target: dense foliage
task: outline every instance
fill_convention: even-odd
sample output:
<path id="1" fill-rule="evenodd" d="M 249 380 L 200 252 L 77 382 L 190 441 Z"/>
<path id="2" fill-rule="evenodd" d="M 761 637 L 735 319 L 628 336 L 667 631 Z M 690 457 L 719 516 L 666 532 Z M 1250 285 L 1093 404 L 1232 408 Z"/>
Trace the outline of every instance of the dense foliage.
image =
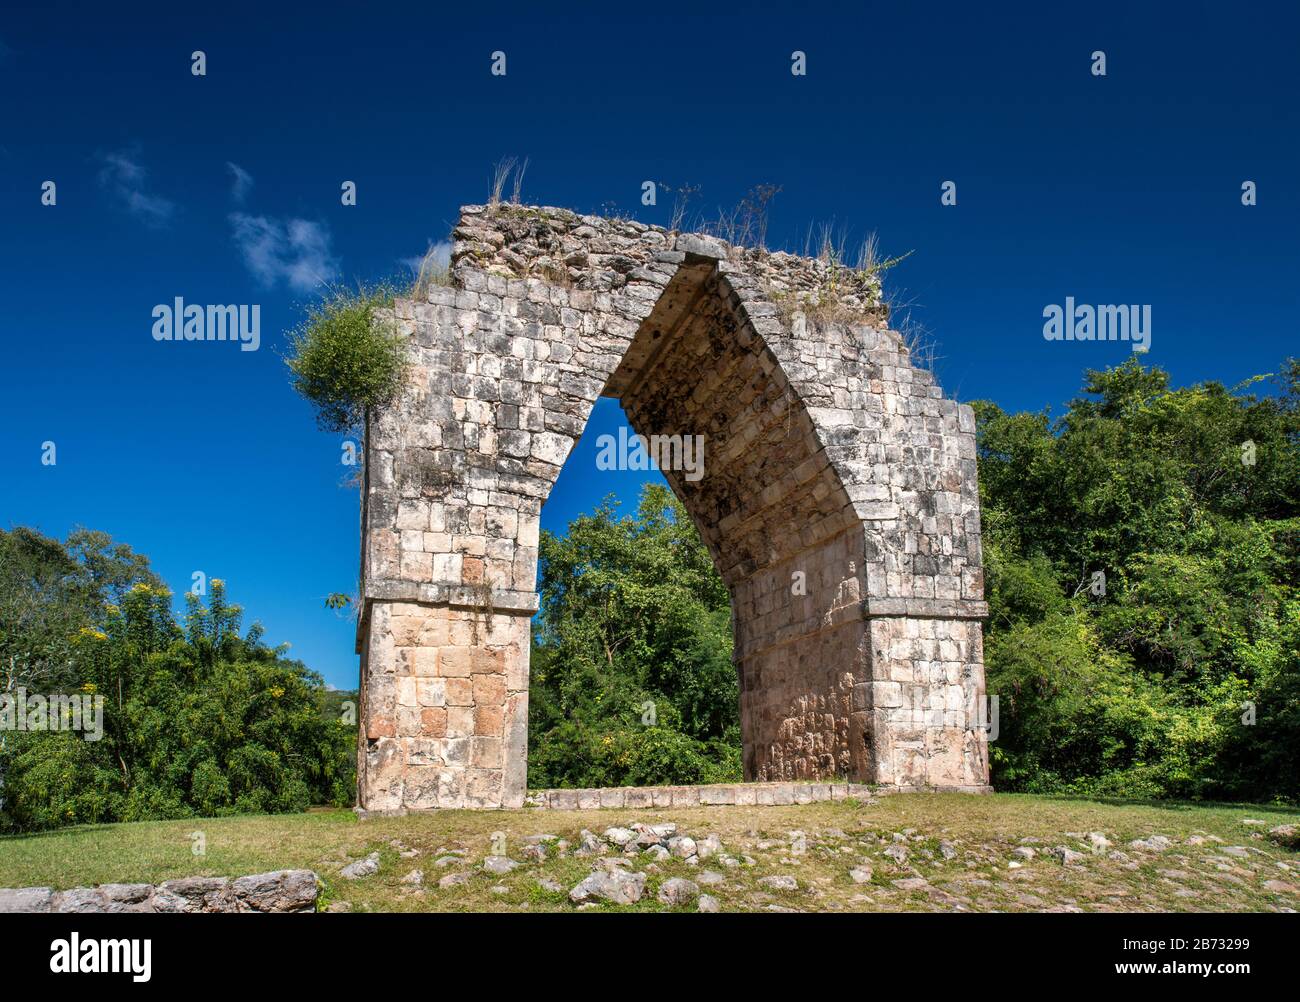
<path id="1" fill-rule="evenodd" d="M 0 691 L 12 696 L 58 693 L 104 697 L 102 735 L 98 741 L 71 730 L 0 730 L 0 829 L 30 831 L 76 823 L 301 810 L 314 803 L 344 805 L 352 801 L 355 729 L 322 711 L 324 687 L 319 676 L 262 643 L 260 625 L 240 634 L 241 609 L 227 601 L 223 582 L 212 579 L 205 599 L 189 593 L 182 623 L 172 615 L 172 597 L 141 556 L 100 533 L 76 532 L 64 544 L 22 528 L 0 533 Z"/>
<path id="2" fill-rule="evenodd" d="M 541 611 L 535 623 L 530 694 L 529 785 L 535 787 L 637 785 L 731 781 L 741 779 L 737 682 L 732 662 L 729 597 L 695 528 L 678 501 L 664 485 L 646 487 L 635 517 L 618 517 L 612 500 L 572 522 L 565 537 L 543 533 L 540 545 Z"/>
<path id="3" fill-rule="evenodd" d="M 392 304 L 394 292 L 388 285 L 354 290 L 336 290 L 321 302 L 308 308 L 304 320 L 290 333 L 291 353 L 287 359 L 293 388 L 315 406 L 319 427 L 332 432 L 354 431 L 362 425 L 367 408 L 389 402 L 399 390 L 408 367 L 394 323 L 379 320 L 378 311 Z"/>
<path id="4" fill-rule="evenodd" d="M 1086 373 L 1085 393 L 1054 423 L 1043 413 L 1006 414 L 990 403 L 977 404 L 987 590 L 992 612 L 985 645 L 989 692 L 1000 699 L 1000 733 L 990 750 L 994 782 L 999 789 L 1129 796 L 1300 801 L 1300 370 L 1289 361 L 1272 396 L 1230 391 L 1215 382 L 1171 390 L 1166 373 L 1132 361 L 1114 369 Z"/>

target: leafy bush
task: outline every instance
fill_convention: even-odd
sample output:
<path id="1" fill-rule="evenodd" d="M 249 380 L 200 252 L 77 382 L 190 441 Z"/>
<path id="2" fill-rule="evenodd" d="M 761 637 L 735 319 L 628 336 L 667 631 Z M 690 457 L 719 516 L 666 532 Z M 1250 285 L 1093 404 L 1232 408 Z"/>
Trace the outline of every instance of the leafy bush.
<path id="1" fill-rule="evenodd" d="M 401 387 L 408 368 L 402 340 L 393 321 L 379 317 L 379 311 L 393 303 L 394 291 L 388 286 L 336 291 L 322 302 L 309 308 L 306 318 L 291 333 L 291 354 L 287 360 L 295 390 L 315 405 L 318 424 L 326 431 L 345 432 L 362 426 L 367 408 L 391 402 Z"/>
<path id="2" fill-rule="evenodd" d="M 30 693 L 56 691 L 104 697 L 102 737 L 94 742 L 72 731 L 0 731 L 0 830 L 31 831 L 72 824 L 304 810 L 313 803 L 344 806 L 353 800 L 355 728 L 322 711 L 324 686 L 320 676 L 265 645 L 256 624 L 241 636 L 242 609 L 227 601 L 224 583 L 213 578 L 206 601 L 190 593 L 183 623 L 173 617 L 170 593 L 128 547 L 113 547 L 103 534 L 76 534 L 76 550 L 23 530 L 0 534 L 0 596 L 8 607 L 20 608 L 23 589 L 40 588 L 35 606 L 62 604 L 57 621 L 75 632 L 62 650 L 61 674 L 22 679 L 8 674 L 10 662 L 0 663 L 0 692 L 31 682 Z M 45 621 L 0 620 L 0 649 L 18 651 L 34 646 L 23 634 L 35 629 L 37 648 L 43 644 Z M 57 578 L 65 592 L 51 593 L 46 585 Z M 5 559 L 17 549 L 22 559 Z"/>

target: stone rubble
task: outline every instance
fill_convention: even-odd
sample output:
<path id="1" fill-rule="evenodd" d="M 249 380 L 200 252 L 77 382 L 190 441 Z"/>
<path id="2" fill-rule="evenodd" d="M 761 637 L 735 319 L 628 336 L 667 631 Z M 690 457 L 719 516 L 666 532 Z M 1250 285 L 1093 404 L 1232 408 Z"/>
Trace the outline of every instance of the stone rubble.
<path id="1" fill-rule="evenodd" d="M 689 880 L 681 878 L 671 878 L 661 885 L 657 895 L 658 900 L 662 903 L 673 906 L 677 906 L 689 903 L 698 897 L 700 892 L 699 885 Z"/>
<path id="2" fill-rule="evenodd" d="M 340 874 L 343 878 L 350 880 L 360 879 L 374 874 L 378 871 L 380 864 L 380 854 L 376 850 L 363 859 L 349 864 L 341 869 Z"/>
<path id="3" fill-rule="evenodd" d="M 48 887 L 0 889 L 0 913 L 222 913 L 235 912 L 258 913 L 292 913 L 315 912 L 320 884 L 315 873 L 308 870 L 282 870 L 238 878 L 196 877 L 166 881 L 160 884 L 103 884 L 96 887 L 56 891 Z"/>
<path id="4" fill-rule="evenodd" d="M 640 900 L 646 881 L 646 873 L 630 873 L 620 869 L 595 870 L 569 891 L 570 900 L 576 903 L 587 901 L 592 898 L 599 898 L 615 904 L 633 904 Z"/>

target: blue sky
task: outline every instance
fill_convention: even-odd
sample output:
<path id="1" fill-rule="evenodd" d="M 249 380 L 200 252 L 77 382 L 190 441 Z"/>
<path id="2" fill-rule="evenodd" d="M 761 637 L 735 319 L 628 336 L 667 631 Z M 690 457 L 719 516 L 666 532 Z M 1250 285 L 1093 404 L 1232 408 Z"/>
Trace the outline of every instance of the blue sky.
<path id="1" fill-rule="evenodd" d="M 1212 377 L 1232 384 L 1297 352 L 1300 20 L 1293 5 L 1212 4 L 944 5 L 709 5 L 707 11 L 627 4 L 303 6 L 229 3 L 194 12 L 172 6 L 7 5 L 0 15 L 0 270 L 3 280 L 0 446 L 5 450 L 0 525 L 29 524 L 61 537 L 77 524 L 105 530 L 143 552 L 179 593 L 196 570 L 228 580 L 233 597 L 335 686 L 356 684 L 351 624 L 323 608 L 326 594 L 354 587 L 358 558 L 358 494 L 342 486 L 341 438 L 316 431 L 309 407 L 288 389 L 280 353 L 300 306 L 318 295 L 317 279 L 381 278 L 447 235 L 462 204 L 485 200 L 492 165 L 505 156 L 529 157 L 524 200 L 596 212 L 610 204 L 647 222 L 667 223 L 672 196 L 641 206 L 642 181 L 701 186 L 695 209 L 711 216 L 759 182 L 784 186 L 772 205 L 768 245 L 800 251 L 810 224 L 834 223 L 853 246 L 874 229 L 886 253 L 915 252 L 889 275 L 889 286 L 936 341 L 941 384 L 960 399 L 992 398 L 1008 409 L 1059 409 L 1079 388 L 1082 370 L 1121 362 L 1128 345 L 1045 342 L 1042 309 L 1061 302 L 1150 304 L 1153 317 L 1151 359 L 1182 384 Z M 231 344 L 154 342 L 151 309 L 180 296 L 188 302 L 261 304 L 262 349 L 243 353 Z M 622 420 L 617 405 L 604 400 L 543 513 L 552 530 L 612 491 L 632 502 L 641 476 L 596 472 L 594 438 Z M 492 51 L 507 53 L 506 77 L 489 75 Z M 957 182 L 957 206 L 940 205 L 942 181 Z M 191 76 L 190 53 L 206 52 L 207 76 Z M 357 205 L 340 205 L 342 181 L 357 182 Z M 1242 181 L 1257 182 L 1258 205 L 1241 205 Z M 807 53 L 807 76 L 789 73 L 794 49 Z M 57 205 L 40 205 L 43 181 L 57 182 Z M 1106 52 L 1107 76 L 1090 74 L 1093 51 Z M 40 464 L 43 442 L 57 443 L 57 466 Z"/>

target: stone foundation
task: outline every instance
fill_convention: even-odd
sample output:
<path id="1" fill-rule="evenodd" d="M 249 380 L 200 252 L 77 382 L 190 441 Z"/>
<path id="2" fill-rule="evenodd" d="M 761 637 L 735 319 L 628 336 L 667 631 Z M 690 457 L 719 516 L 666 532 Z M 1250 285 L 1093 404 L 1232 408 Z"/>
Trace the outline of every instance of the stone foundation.
<path id="1" fill-rule="evenodd" d="M 876 280 L 817 261 L 727 246 L 718 240 L 551 209 L 465 207 L 453 252 L 453 286 L 430 288 L 427 302 L 398 301 L 392 319 L 406 339 L 412 374 L 401 399 L 369 416 L 363 500 L 362 611 L 357 641 L 362 663 L 358 801 L 363 810 L 521 806 L 526 784 L 529 621 L 535 609 L 539 511 L 600 394 L 619 398 L 637 434 L 704 442 L 703 471 L 663 470 L 689 512 L 731 593 L 746 780 L 841 780 L 909 788 L 982 788 L 987 782 L 986 746 L 976 711 L 983 694 L 981 556 L 973 413 L 944 396 L 885 324 Z"/>
<path id="2" fill-rule="evenodd" d="M 855 783 L 746 782 L 742 783 L 641 787 L 617 787 L 540 790 L 529 792 L 523 804 L 528 809 L 565 811 L 611 809 L 635 809 L 734 806 L 783 806 L 854 799 L 866 801 L 882 795 L 912 792 L 955 792 L 967 794 L 992 793 L 989 785 L 929 787 L 884 787 Z M 386 810 L 356 810 L 360 818 L 399 816 L 410 813 L 408 809 Z"/>

